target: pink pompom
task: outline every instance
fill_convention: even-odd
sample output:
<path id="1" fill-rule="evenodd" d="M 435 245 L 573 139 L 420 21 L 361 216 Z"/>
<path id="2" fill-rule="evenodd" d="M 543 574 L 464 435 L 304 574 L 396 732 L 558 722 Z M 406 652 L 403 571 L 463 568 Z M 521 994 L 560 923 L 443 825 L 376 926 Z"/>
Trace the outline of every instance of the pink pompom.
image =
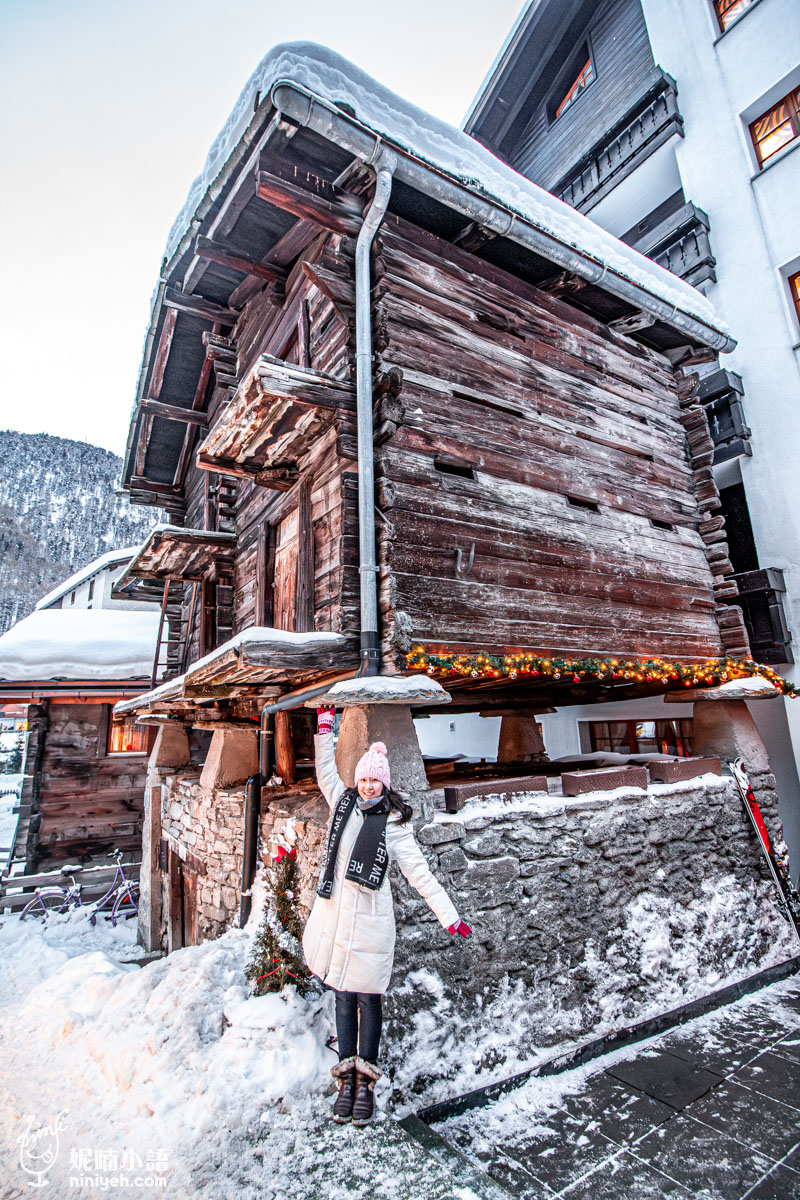
<path id="1" fill-rule="evenodd" d="M 385 755 L 387 754 L 387 749 L 385 744 L 379 741 L 371 745 L 370 749 L 380 754 Z"/>

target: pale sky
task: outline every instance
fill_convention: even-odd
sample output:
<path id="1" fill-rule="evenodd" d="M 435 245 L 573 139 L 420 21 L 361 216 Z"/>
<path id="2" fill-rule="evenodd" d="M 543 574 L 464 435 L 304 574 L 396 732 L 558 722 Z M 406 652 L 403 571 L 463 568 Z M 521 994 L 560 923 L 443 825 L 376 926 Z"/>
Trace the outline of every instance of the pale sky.
<path id="1" fill-rule="evenodd" d="M 307 0 L 291 4 L 253 0 L 0 0 L 0 163 L 0 259 L 3 281 L 0 291 L 0 427 L 85 440 L 123 454 L 149 310 L 167 234 L 216 135 L 260 57 L 278 42 L 308 40 L 331 46 L 398 93 L 444 119 L 458 125 L 520 10 L 522 0 L 409 0 L 390 6 L 355 0 Z"/>

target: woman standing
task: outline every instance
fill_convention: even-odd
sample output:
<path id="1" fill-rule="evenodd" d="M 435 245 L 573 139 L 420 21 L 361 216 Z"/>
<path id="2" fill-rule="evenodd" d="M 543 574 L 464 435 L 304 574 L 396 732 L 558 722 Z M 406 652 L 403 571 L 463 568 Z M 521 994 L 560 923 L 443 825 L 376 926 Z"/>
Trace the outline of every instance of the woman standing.
<path id="1" fill-rule="evenodd" d="M 377 1062 L 382 1022 L 382 996 L 388 986 L 393 966 L 395 926 L 392 896 L 386 877 L 390 861 L 396 861 L 404 876 L 425 900 L 447 931 L 467 938 L 471 932 L 432 873 L 417 844 L 409 821 L 413 811 L 390 786 L 390 772 L 384 743 L 373 743 L 355 766 L 355 787 L 347 789 L 336 771 L 333 734 L 334 708 L 319 708 L 315 744 L 317 781 L 332 813 L 315 902 L 303 936 L 303 949 L 309 970 L 335 992 L 339 1063 L 331 1070 L 340 1090 L 333 1109 L 334 1121 L 365 1125 L 373 1118 L 373 1087 L 382 1074 Z"/>

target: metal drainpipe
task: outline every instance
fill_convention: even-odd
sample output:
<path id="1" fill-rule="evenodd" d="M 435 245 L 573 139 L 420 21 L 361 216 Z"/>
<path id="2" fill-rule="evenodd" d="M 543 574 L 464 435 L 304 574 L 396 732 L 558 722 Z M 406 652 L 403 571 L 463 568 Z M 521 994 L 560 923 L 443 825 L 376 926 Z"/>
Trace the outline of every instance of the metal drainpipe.
<path id="1" fill-rule="evenodd" d="M 360 667 L 343 678 L 377 675 L 380 664 L 377 613 L 377 567 L 375 546 L 372 351 L 370 253 L 375 234 L 388 208 L 396 157 L 390 150 L 378 154 L 375 165 L 377 177 L 375 194 L 358 236 L 356 251 L 356 369 L 359 493 L 359 525 L 361 624 Z M 252 905 L 250 891 L 256 871 L 262 788 L 272 776 L 274 757 L 274 712 L 296 707 L 328 690 L 330 681 L 294 692 L 264 707 L 261 712 L 259 726 L 259 771 L 247 780 L 245 791 L 244 835 L 241 900 L 239 925 L 243 928 L 249 917 Z"/>

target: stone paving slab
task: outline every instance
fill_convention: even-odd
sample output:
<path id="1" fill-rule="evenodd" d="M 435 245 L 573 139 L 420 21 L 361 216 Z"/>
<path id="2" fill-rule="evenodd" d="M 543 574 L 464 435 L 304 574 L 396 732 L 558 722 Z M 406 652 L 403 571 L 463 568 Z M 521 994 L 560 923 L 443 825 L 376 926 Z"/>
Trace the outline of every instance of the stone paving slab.
<path id="1" fill-rule="evenodd" d="M 800 1200 L 800 978 L 794 976 L 675 1030 L 556 1077 L 534 1079 L 484 1109 L 475 1109 L 437 1124 L 436 1129 L 519 1200 L 561 1196 L 579 1200 L 648 1200 L 652 1197 L 693 1197 L 697 1200 Z"/>

